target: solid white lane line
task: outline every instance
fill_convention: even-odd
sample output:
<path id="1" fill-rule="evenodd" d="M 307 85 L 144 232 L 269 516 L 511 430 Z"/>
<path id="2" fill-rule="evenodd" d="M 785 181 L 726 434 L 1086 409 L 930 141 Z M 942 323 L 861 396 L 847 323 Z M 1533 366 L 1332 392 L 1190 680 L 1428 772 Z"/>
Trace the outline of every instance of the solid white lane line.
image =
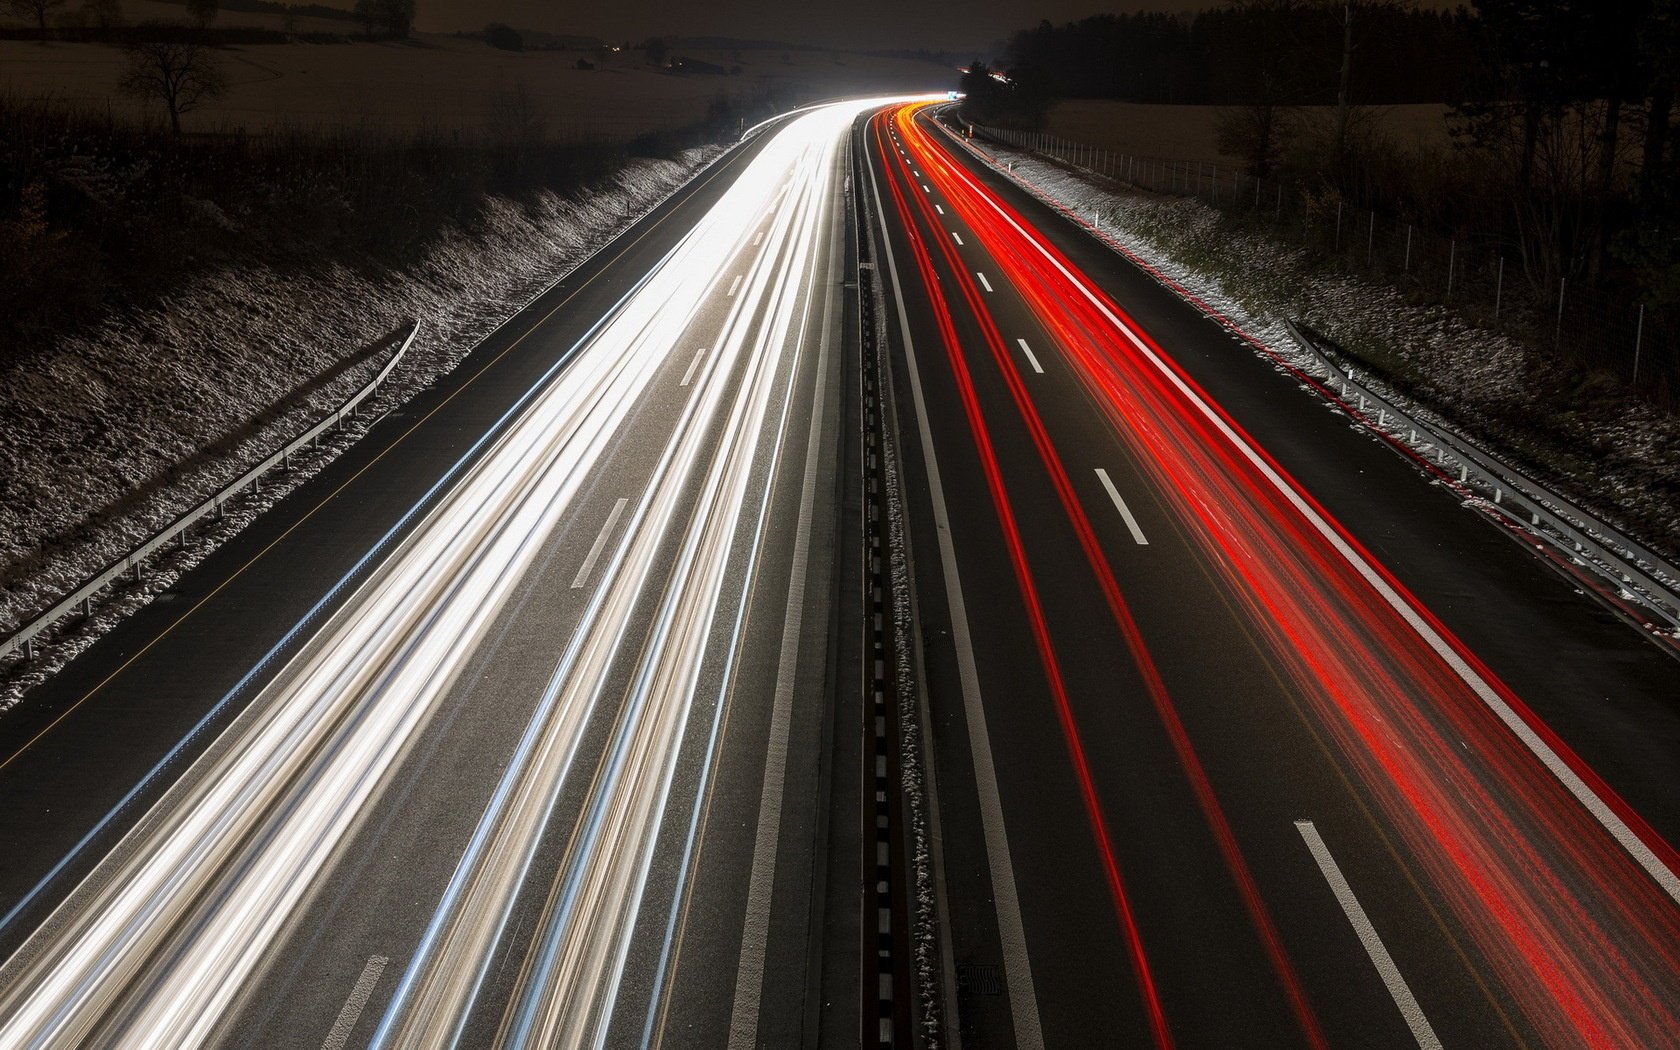
<path id="1" fill-rule="evenodd" d="M 1031 366 L 1036 373 L 1043 374 L 1044 370 L 1024 338 L 1018 338 L 1017 342 Z"/>
<path id="2" fill-rule="evenodd" d="M 1008 215 L 996 201 L 987 199 L 987 204 L 1022 235 L 1053 266 L 1169 381 L 1296 510 L 1428 645 L 1675 902 L 1680 904 L 1680 877 L 1539 734 L 1366 559 L 1347 542 L 1286 480 L 1195 391 L 1107 306 L 1099 296 L 1044 246 L 1039 237 Z M 980 185 L 959 170 L 957 176 L 978 192 Z"/>
<path id="3" fill-rule="evenodd" d="M 952 236 L 958 245 L 962 246 L 964 243 L 959 233 L 955 231 L 952 231 Z"/>
<path id="4" fill-rule="evenodd" d="M 941 205 L 935 204 L 935 208 L 937 213 L 942 216 L 945 214 Z"/>
<path id="5" fill-rule="evenodd" d="M 1370 958 L 1408 1025 L 1419 1047 L 1425 1050 L 1441 1050 L 1441 1043 L 1322 838 L 1311 820 L 1297 820 L 1295 824 Z"/>
<path id="6" fill-rule="evenodd" d="M 1137 544 L 1148 545 L 1148 541 L 1131 511 L 1124 501 L 1106 470 L 1102 468 L 1096 468 L 1095 472 L 1119 512 Z"/>
<path id="7" fill-rule="evenodd" d="M 697 349 L 692 359 L 681 380 L 680 385 L 685 387 L 689 385 L 698 367 L 706 352 L 707 347 L 702 347 Z"/>
<path id="8" fill-rule="evenodd" d="M 1016 1046 L 1025 1050 L 1039 1050 L 1045 1045 L 993 757 L 969 625 L 951 535 L 950 517 L 943 493 L 940 470 L 927 421 L 929 417 L 907 315 L 900 305 L 899 322 L 935 519 L 936 533 L 956 655 L 986 851 Z M 903 292 L 890 239 L 884 236 L 881 241 L 896 304 L 904 303 Z M 869 170 L 877 215 L 887 215 L 873 169 Z"/>
<path id="9" fill-rule="evenodd" d="M 987 292 L 992 292 L 993 289 L 983 272 L 976 272 L 976 276 L 981 284 Z"/>
<path id="10" fill-rule="evenodd" d="M 620 497 L 615 503 L 607 519 L 572 583 L 571 589 L 581 588 L 587 580 L 594 565 L 602 552 L 617 521 L 622 514 L 628 502 L 627 497 Z"/>
<path id="11" fill-rule="evenodd" d="M 741 275 L 736 275 L 734 278 L 727 294 L 729 297 L 733 297 L 736 293 L 742 280 Z"/>
<path id="12" fill-rule="evenodd" d="M 368 1001 L 388 961 L 386 956 L 374 955 L 369 958 L 322 1045 L 322 1050 L 342 1050 Z"/>

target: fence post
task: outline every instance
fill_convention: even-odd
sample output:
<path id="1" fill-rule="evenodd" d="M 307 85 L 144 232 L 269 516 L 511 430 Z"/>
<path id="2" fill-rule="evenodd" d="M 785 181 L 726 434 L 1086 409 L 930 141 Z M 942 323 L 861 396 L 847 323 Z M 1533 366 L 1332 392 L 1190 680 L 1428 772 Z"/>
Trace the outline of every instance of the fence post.
<path id="1" fill-rule="evenodd" d="M 1567 283 L 1567 276 L 1560 277 L 1560 290 L 1554 338 L 1554 346 L 1561 346 L 1561 332 Z"/>
<path id="2" fill-rule="evenodd" d="M 1450 242 L 1449 263 L 1449 270 L 1447 278 L 1446 293 L 1446 299 L 1450 301 L 1453 289 L 1456 264 L 1456 238 Z"/>
<path id="3" fill-rule="evenodd" d="M 1642 344 L 1643 321 L 1645 306 L 1642 302 L 1638 308 L 1638 319 L 1636 329 L 1636 338 L 1633 363 L 1631 384 L 1637 384 Z"/>
<path id="4" fill-rule="evenodd" d="M 1404 272 L 1409 273 L 1409 265 L 1412 247 L 1413 231 L 1413 226 L 1408 223 L 1406 245 L 1403 268 Z"/>
<path id="5" fill-rule="evenodd" d="M 1279 182 L 1277 188 L 1277 222 L 1281 223 L 1283 199 L 1283 184 Z"/>
<path id="6" fill-rule="evenodd" d="M 1503 256 L 1501 255 L 1498 262 L 1498 270 L 1496 282 L 1496 296 L 1494 318 L 1494 328 L 1498 330 L 1502 301 L 1502 291 L 1504 264 Z"/>
<path id="7" fill-rule="evenodd" d="M 1342 229 L 1342 223 L 1344 204 L 1341 200 L 1338 200 L 1338 206 L 1335 235 L 1334 250 L 1339 252 L 1340 248 L 1340 237 Z"/>
<path id="8" fill-rule="evenodd" d="M 1213 201 L 1216 206 L 1220 197 L 1218 193 L 1219 184 L 1217 164 L 1212 164 L 1212 176 Z"/>
<path id="9" fill-rule="evenodd" d="M 1367 268 L 1371 267 L 1374 251 L 1374 235 L 1375 213 L 1374 211 L 1370 214 L 1369 226 L 1367 256 Z"/>

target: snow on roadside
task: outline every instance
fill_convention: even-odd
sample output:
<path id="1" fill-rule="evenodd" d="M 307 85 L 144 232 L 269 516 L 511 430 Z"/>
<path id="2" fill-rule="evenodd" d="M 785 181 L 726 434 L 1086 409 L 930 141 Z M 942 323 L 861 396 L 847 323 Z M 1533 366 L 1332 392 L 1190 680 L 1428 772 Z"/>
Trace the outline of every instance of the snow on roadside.
<path id="1" fill-rule="evenodd" d="M 1414 305 L 1395 287 L 1361 279 L 1314 260 L 1308 253 L 1227 220 L 1215 209 L 1195 199 L 1160 197 L 1095 180 L 1032 154 L 990 144 L 984 151 L 1028 190 L 1095 226 L 1109 243 L 1236 326 L 1271 353 L 1309 375 L 1321 373 L 1316 361 L 1294 344 L 1282 325 L 1285 319 L 1300 318 L 1379 370 L 1360 369 L 1360 380 L 1426 422 L 1441 422 L 1519 465 L 1534 478 L 1669 557 L 1680 553 L 1680 420 L 1521 342 L 1471 325 L 1440 305 Z"/>
<path id="2" fill-rule="evenodd" d="M 12 369 L 0 386 L 0 637 L 4 636 L 331 409 L 369 380 L 391 351 L 358 357 L 363 349 L 416 317 L 422 321 L 420 337 L 364 416 L 371 419 L 448 373 L 474 345 L 621 230 L 662 201 L 723 151 L 712 147 L 687 151 L 674 160 L 637 159 L 624 167 L 607 187 L 576 197 L 545 194 L 523 203 L 493 198 L 473 229 L 449 229 L 415 265 L 399 270 L 361 271 L 335 265 L 311 274 L 277 270 L 258 262 L 209 275 L 158 309 L 114 318 L 86 337 L 72 338 Z M 139 587 L 130 587 L 96 610 L 94 619 L 0 686 L 0 711 L 209 553 L 209 543 L 170 556 Z M 224 538 L 305 479 L 356 437 L 354 427 L 238 509 L 217 536 Z"/>

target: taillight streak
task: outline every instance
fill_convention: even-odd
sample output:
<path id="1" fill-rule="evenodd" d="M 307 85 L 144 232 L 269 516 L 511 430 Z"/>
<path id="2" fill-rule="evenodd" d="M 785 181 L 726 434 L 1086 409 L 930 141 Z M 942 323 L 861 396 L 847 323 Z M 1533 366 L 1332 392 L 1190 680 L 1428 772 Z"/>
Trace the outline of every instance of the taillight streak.
<path id="1" fill-rule="evenodd" d="M 943 238 L 936 238 L 1025 424 L 1084 553 L 1202 813 L 1300 1027 L 1311 1045 L 1325 1046 L 1323 1035 L 1228 821 L 1108 561 L 1058 454 L 1000 332 L 957 251 Z M 936 180 L 943 173 L 944 159 L 934 152 L 923 161 Z M 937 231 L 938 222 L 927 199 L 917 196 L 924 219 Z M 903 109 L 897 119 L 913 142 L 921 136 Z"/>
<path id="2" fill-rule="evenodd" d="M 931 179 L 1009 275 L 1178 517 L 1228 581 L 1336 743 L 1543 1038 L 1601 1045 L 1652 1045 L 1678 1029 L 1680 929 L 1671 901 L 1628 852 L 1515 734 L 1526 726 L 1672 871 L 1675 853 L 1474 656 L 1185 374 L 1141 327 L 1042 239 L 1029 241 L 1025 221 L 974 179 L 952 169 L 942 150 L 907 120 L 901 130 Z M 1450 648 L 1447 654 L 1430 647 L 1279 490 L 1285 486 Z M 1494 715 L 1446 661 L 1459 658 L 1524 724 L 1514 727 Z M 1238 441 L 1282 482 L 1275 487 L 1237 447 Z"/>
<path id="3" fill-rule="evenodd" d="M 889 170 L 886 182 L 909 239 L 917 268 L 934 309 L 943 344 L 956 379 L 965 414 L 979 457 L 1048 683 L 1111 896 L 1127 947 L 1156 1046 L 1166 1048 L 1173 1043 L 1096 789 L 1083 744 L 1074 721 L 1061 667 L 1052 644 L 1042 607 L 991 440 L 946 302 L 922 237 L 918 233 L 899 181 Z M 891 160 L 893 152 L 880 130 L 881 117 L 874 122 L 879 154 Z M 901 159 L 897 161 L 900 178 L 908 175 L 908 167 Z"/>

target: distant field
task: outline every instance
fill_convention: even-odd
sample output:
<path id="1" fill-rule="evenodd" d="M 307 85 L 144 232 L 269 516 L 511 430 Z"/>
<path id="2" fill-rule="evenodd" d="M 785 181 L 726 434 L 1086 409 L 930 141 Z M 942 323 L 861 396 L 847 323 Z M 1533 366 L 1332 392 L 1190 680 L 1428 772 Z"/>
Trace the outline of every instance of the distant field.
<path id="1" fill-rule="evenodd" d="M 1121 153 L 1172 159 L 1232 163 L 1234 159 L 1221 154 L 1217 148 L 1216 123 L 1219 107 L 1187 105 L 1141 104 L 1104 100 L 1068 100 L 1056 104 L 1049 115 L 1049 130 L 1065 138 Z M 1398 144 L 1407 145 L 1419 142 L 1443 146 L 1448 143 L 1444 105 L 1425 104 L 1382 107 L 1376 111 L 1381 130 Z M 1330 107 L 1307 107 L 1304 114 L 1310 118 L 1329 119 Z"/>
<path id="2" fill-rule="evenodd" d="M 545 118 L 549 134 L 561 138 L 586 135 L 625 136 L 687 124 L 703 117 L 708 103 L 722 94 L 745 98 L 763 85 L 811 98 L 854 93 L 944 90 L 955 85 L 956 72 L 925 62 L 829 52 L 681 52 L 685 57 L 743 70 L 739 75 L 670 74 L 649 67 L 640 53 L 613 54 L 592 71 L 576 69 L 581 52 L 507 52 L 455 36 L 422 34 L 407 42 L 225 47 L 220 53 L 230 84 L 227 95 L 186 118 L 187 130 L 243 129 L 256 132 L 280 126 L 368 128 L 385 131 L 434 130 L 469 134 L 485 127 L 495 99 L 522 84 Z M 139 118 L 143 110 L 116 91 L 124 56 L 108 45 L 0 41 L 0 93 L 86 106 Z M 124 7 L 136 21 L 152 7 L 178 20 L 180 6 L 132 0 Z M 229 13 L 217 24 L 266 26 L 265 16 Z M 343 32 L 348 24 L 323 21 L 297 29 Z"/>

